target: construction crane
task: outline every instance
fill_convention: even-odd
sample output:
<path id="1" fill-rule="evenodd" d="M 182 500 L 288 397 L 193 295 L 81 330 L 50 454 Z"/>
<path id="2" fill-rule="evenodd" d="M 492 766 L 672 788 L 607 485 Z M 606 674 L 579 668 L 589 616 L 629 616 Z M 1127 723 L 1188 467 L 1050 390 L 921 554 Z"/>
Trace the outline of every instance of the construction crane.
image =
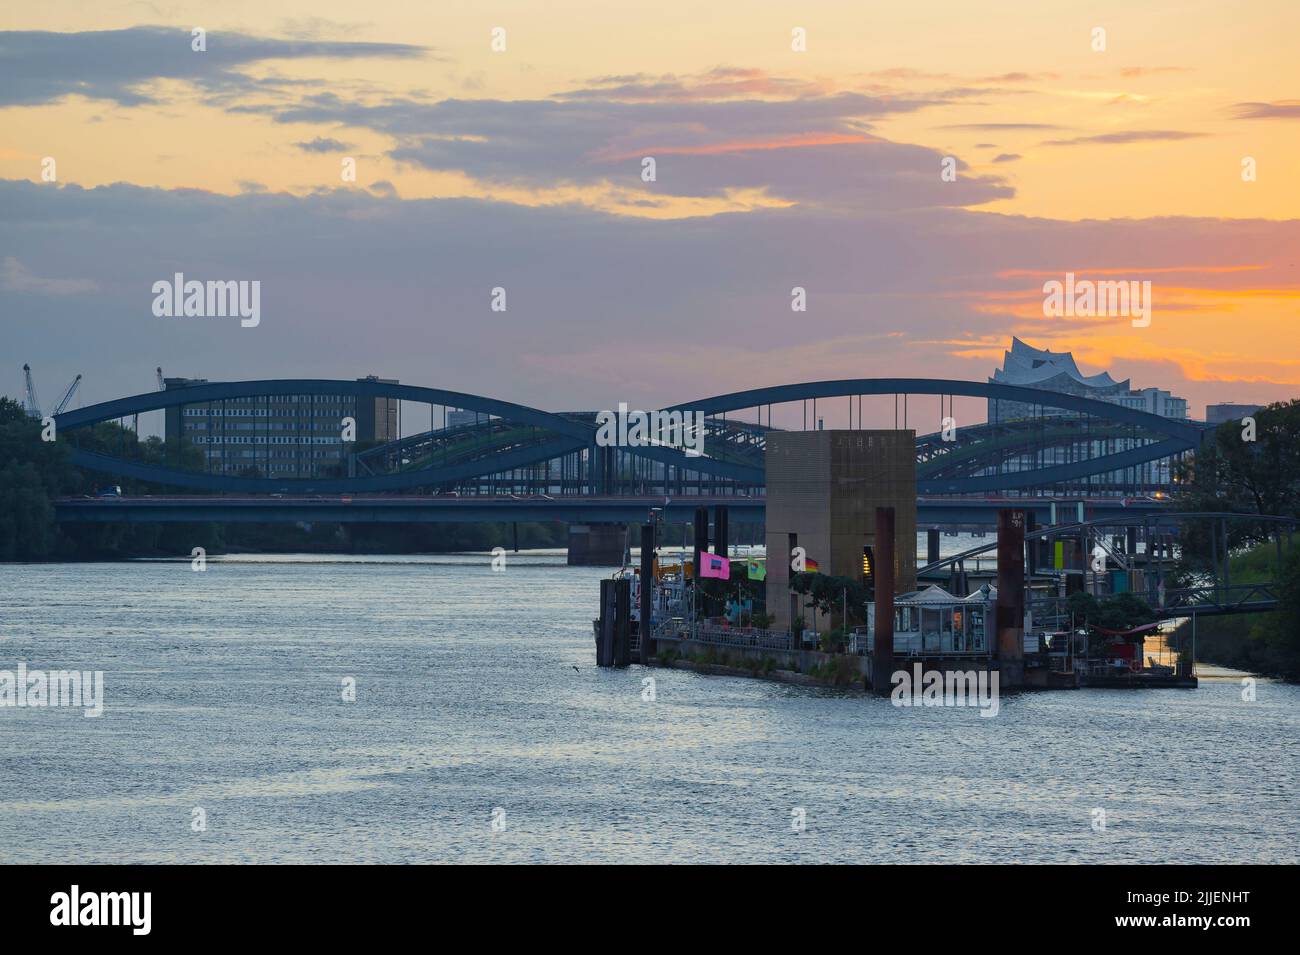
<path id="1" fill-rule="evenodd" d="M 82 374 L 77 374 L 66 390 L 63 396 L 56 406 L 51 415 L 57 416 L 63 412 L 77 390 L 80 382 L 82 379 Z"/>
<path id="2" fill-rule="evenodd" d="M 38 419 L 42 418 L 39 402 L 36 395 L 34 384 L 29 364 L 24 364 L 23 368 L 26 392 L 25 409 L 29 416 Z"/>
<path id="3" fill-rule="evenodd" d="M 32 373 L 29 364 L 24 364 L 23 369 L 24 373 L 26 394 L 25 409 L 28 415 L 39 420 L 43 417 L 34 384 Z M 77 390 L 82 377 L 81 373 L 77 375 L 66 389 L 53 411 L 51 416 L 56 416 L 62 413 Z"/>

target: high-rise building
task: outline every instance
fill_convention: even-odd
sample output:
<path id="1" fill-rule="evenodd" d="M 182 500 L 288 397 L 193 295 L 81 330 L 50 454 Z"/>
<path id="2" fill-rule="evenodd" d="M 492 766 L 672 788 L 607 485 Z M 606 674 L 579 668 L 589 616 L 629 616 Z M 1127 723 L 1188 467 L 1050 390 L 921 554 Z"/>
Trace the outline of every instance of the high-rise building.
<path id="1" fill-rule="evenodd" d="M 399 432 L 399 400 L 394 398 L 379 397 L 372 399 L 364 399 L 359 402 L 357 421 L 357 442 L 371 442 L 382 443 L 397 439 Z M 357 380 L 387 384 L 398 384 L 398 379 L 382 379 L 372 374 Z"/>
<path id="2" fill-rule="evenodd" d="M 347 455 L 355 446 L 390 441 L 398 436 L 398 400 L 389 398 L 361 399 L 345 394 L 290 394 L 216 400 L 169 407 L 165 414 L 165 437 L 169 443 L 178 438 L 203 452 L 207 472 L 237 476 L 243 474 L 274 478 L 320 478 L 346 475 Z M 208 383 L 206 379 L 166 378 L 163 385 L 169 391 Z M 355 442 L 344 442 L 344 418 L 352 418 L 356 422 Z M 357 380 L 396 384 L 396 380 L 368 376 Z"/>

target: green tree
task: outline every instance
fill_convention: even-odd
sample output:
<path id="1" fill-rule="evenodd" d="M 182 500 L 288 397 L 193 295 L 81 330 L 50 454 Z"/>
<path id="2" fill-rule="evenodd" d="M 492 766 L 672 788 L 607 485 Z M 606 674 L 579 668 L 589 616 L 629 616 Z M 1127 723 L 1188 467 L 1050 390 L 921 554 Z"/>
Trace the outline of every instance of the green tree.
<path id="1" fill-rule="evenodd" d="M 43 559 L 52 552 L 57 532 L 54 520 L 54 512 L 38 469 L 30 462 L 8 464 L 0 472 L 0 560 L 6 561 Z"/>
<path id="2" fill-rule="evenodd" d="M 1185 511 L 1226 512 L 1239 514 L 1300 517 L 1300 399 L 1262 408 L 1253 415 L 1254 433 L 1240 421 L 1229 421 L 1218 427 L 1178 472 L 1178 487 L 1173 497 L 1176 508 Z M 1185 576 L 1203 572 L 1213 564 L 1212 526 L 1209 521 L 1186 522 L 1181 535 L 1181 570 Z M 1233 520 L 1228 523 L 1228 546 L 1232 551 L 1267 541 L 1277 526 L 1267 521 Z"/>
<path id="3" fill-rule="evenodd" d="M 809 597 L 805 606 L 825 615 L 838 616 L 847 608 L 848 621 L 841 621 L 841 627 L 846 628 L 855 624 L 865 624 L 868 595 L 865 586 L 855 578 L 843 576 L 833 576 L 820 573 L 794 573 L 790 582 L 791 591 Z"/>
<path id="4" fill-rule="evenodd" d="M 1096 627 L 1109 630 L 1127 630 L 1156 621 L 1157 616 L 1147 603 L 1132 593 L 1126 593 L 1099 598 L 1087 592 L 1079 591 L 1070 595 L 1066 604 L 1068 611 L 1072 614 L 1077 625 Z"/>
<path id="5" fill-rule="evenodd" d="M 1260 615 L 1249 632 L 1250 652 L 1266 669 L 1285 673 L 1294 679 L 1300 672 L 1300 548 L 1294 548 L 1285 557 L 1276 581 L 1278 608 L 1275 612 Z"/>
<path id="6" fill-rule="evenodd" d="M 50 556 L 57 547 L 58 533 L 50 498 L 73 490 L 77 481 L 77 474 L 68 464 L 66 448 L 56 442 L 43 442 L 41 422 L 28 416 L 18 403 L 6 397 L 0 397 L 0 462 L 5 462 L 0 469 L 0 560 L 37 560 Z"/>

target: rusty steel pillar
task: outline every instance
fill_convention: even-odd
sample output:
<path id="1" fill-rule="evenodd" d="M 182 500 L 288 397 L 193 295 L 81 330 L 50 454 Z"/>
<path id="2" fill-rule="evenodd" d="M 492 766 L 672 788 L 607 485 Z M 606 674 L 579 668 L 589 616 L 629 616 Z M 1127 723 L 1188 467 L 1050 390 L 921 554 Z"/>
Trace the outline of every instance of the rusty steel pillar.
<path id="1" fill-rule="evenodd" d="M 1005 509 L 998 512 L 997 532 L 998 588 L 996 607 L 996 652 L 1003 686 L 1017 685 L 1023 681 L 1025 586 L 1025 561 L 1024 552 L 1026 520 L 1024 510 Z"/>
<path id="2" fill-rule="evenodd" d="M 894 670 L 893 640 L 894 634 L 894 602 L 896 555 L 895 526 L 895 512 L 893 507 L 877 507 L 875 513 L 875 533 L 874 544 L 876 561 L 875 578 L 875 609 L 872 662 L 872 691 L 886 696 L 891 691 L 890 678 Z"/>

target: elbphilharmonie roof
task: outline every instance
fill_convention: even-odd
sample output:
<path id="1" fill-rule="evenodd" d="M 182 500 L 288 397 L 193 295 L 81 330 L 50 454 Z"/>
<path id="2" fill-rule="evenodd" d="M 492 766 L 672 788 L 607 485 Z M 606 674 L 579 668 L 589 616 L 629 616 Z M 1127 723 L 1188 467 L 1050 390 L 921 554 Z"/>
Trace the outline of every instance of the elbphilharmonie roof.
<path id="1" fill-rule="evenodd" d="M 1035 348 L 1013 337 L 1011 350 L 1004 352 L 1004 367 L 995 370 L 991 380 L 998 383 L 1031 387 L 1044 387 L 1046 383 L 1065 377 L 1089 389 L 1112 391 L 1118 389 L 1129 390 L 1129 381 L 1116 382 L 1106 371 L 1089 377 L 1080 371 L 1071 353 L 1055 353 L 1049 350 Z"/>

